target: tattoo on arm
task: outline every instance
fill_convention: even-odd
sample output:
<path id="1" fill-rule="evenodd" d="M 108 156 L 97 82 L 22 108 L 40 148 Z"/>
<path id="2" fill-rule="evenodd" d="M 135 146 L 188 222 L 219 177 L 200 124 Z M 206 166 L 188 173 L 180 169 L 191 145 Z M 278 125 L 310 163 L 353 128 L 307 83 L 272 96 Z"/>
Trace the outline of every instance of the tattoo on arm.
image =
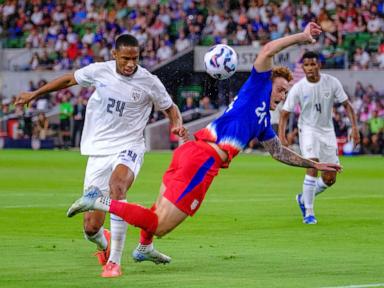
<path id="1" fill-rule="evenodd" d="M 313 161 L 304 158 L 299 155 L 286 147 L 283 146 L 277 136 L 272 139 L 264 142 L 262 142 L 262 144 L 266 150 L 270 153 L 273 158 L 288 165 L 293 166 L 308 168 L 313 168 L 315 163 Z"/>

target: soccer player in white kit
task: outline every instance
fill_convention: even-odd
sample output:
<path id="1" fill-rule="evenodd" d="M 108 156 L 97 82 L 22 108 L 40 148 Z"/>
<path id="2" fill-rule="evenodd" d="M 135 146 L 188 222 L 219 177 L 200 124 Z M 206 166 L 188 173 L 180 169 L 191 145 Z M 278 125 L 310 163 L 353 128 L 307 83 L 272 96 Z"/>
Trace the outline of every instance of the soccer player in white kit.
<path id="1" fill-rule="evenodd" d="M 182 120 L 179 110 L 170 97 L 160 80 L 145 69 L 138 65 L 139 57 L 139 44 L 135 37 L 124 33 L 116 39 L 115 48 L 112 53 L 115 60 L 91 64 L 72 73 L 66 74 L 48 83 L 37 90 L 30 92 L 23 92 L 18 95 L 15 104 L 23 105 L 47 93 L 72 86 L 78 84 L 82 86 L 92 86 L 96 88 L 89 100 L 87 105 L 85 121 L 81 142 L 81 154 L 89 156 L 84 181 L 84 194 L 92 187 L 96 187 L 105 195 L 117 200 L 126 201 L 126 192 L 133 183 L 139 172 L 143 162 L 145 146 L 143 133 L 153 106 L 165 112 L 170 120 L 173 133 L 186 139 L 187 135 L 186 130 L 182 125 Z M 119 217 L 111 214 L 111 233 L 103 228 L 106 213 L 98 211 L 91 211 L 84 214 L 84 230 L 85 238 L 97 245 L 97 255 L 99 262 L 103 266 L 102 277 L 117 277 L 122 274 L 120 264 L 126 236 L 127 224 Z M 168 259 L 154 249 L 156 260 L 161 263 L 167 263 Z"/>
<path id="2" fill-rule="evenodd" d="M 293 85 L 288 94 L 280 115 L 279 128 L 279 137 L 283 145 L 288 145 L 285 132 L 288 118 L 290 113 L 294 111 L 296 105 L 299 104 L 301 109 L 298 125 L 299 127 L 299 135 L 300 149 L 303 157 L 312 159 L 316 161 L 335 163 L 339 164 L 339 160 L 337 155 L 337 143 L 332 120 L 332 111 L 334 102 L 342 103 L 345 108 L 351 123 L 352 129 L 352 138 L 356 146 L 360 142 L 360 138 L 356 120 L 356 116 L 351 103 L 348 98 L 339 80 L 332 76 L 327 74 L 320 73 L 320 65 L 318 53 L 307 51 L 302 57 L 302 67 L 306 76 L 295 84 Z M 304 179 L 302 192 L 295 197 L 303 215 L 303 223 L 308 224 L 316 224 L 317 220 L 314 213 L 314 200 L 315 196 L 334 184 L 336 180 L 336 172 L 324 172 L 318 177 L 318 171 L 312 168 L 308 168 Z"/>

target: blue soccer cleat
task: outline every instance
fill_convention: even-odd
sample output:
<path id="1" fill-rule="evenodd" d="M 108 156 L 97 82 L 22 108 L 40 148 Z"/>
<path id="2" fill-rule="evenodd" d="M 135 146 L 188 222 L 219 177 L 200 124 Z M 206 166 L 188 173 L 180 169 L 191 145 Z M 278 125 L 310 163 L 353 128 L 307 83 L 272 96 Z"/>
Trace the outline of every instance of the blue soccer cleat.
<path id="1" fill-rule="evenodd" d="M 303 223 L 306 224 L 317 224 L 317 220 L 314 215 L 309 215 L 305 217 L 304 216 Z"/>
<path id="2" fill-rule="evenodd" d="M 303 217 L 305 217 L 305 207 L 303 203 L 302 202 L 302 193 L 296 195 L 296 200 L 298 204 L 301 211 Z"/>
<path id="3" fill-rule="evenodd" d="M 171 257 L 161 253 L 158 251 L 154 249 L 145 252 L 141 251 L 137 248 L 132 252 L 132 257 L 135 262 L 151 261 L 152 262 L 156 264 L 167 264 L 171 262 Z"/>

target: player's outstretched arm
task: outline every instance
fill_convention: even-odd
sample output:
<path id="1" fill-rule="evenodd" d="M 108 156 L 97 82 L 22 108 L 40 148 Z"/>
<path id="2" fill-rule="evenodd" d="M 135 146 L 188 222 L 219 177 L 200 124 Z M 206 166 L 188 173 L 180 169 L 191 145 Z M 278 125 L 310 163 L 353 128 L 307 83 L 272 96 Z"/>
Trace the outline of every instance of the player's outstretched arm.
<path id="1" fill-rule="evenodd" d="M 22 92 L 18 95 L 17 96 L 14 104 L 17 105 L 21 105 L 28 104 L 28 103 L 42 95 L 44 95 L 50 92 L 56 91 L 62 89 L 70 87 L 77 84 L 76 80 L 74 76 L 74 73 L 68 73 L 66 74 L 61 76 L 49 82 L 35 91 L 27 92 Z"/>
<path id="2" fill-rule="evenodd" d="M 261 142 L 265 148 L 271 155 L 275 159 L 288 165 L 306 168 L 314 168 L 321 171 L 334 171 L 338 172 L 342 170 L 341 166 L 337 164 L 325 163 L 320 163 L 302 157 L 293 151 L 282 145 L 278 137 L 275 137 L 267 141 Z"/>
<path id="3" fill-rule="evenodd" d="M 291 112 L 289 112 L 285 110 L 281 110 L 280 115 L 278 131 L 279 131 L 279 138 L 281 142 L 284 146 L 288 146 L 288 141 L 286 137 L 286 127 L 290 113 Z"/>
<path id="4" fill-rule="evenodd" d="M 189 140 L 189 137 L 187 129 L 183 126 L 183 122 L 182 117 L 180 111 L 177 106 L 174 104 L 169 108 L 164 111 L 167 115 L 170 121 L 171 128 L 171 132 L 176 135 L 177 135 L 183 139 L 183 143 Z"/>
<path id="5" fill-rule="evenodd" d="M 314 22 L 310 22 L 306 27 L 303 32 L 291 35 L 274 40 L 266 44 L 261 50 L 254 63 L 255 68 L 258 72 L 269 71 L 272 67 L 272 60 L 274 55 L 278 53 L 282 50 L 290 46 L 297 44 L 309 44 L 317 42 L 313 37 L 318 36 L 321 32 L 321 27 Z"/>

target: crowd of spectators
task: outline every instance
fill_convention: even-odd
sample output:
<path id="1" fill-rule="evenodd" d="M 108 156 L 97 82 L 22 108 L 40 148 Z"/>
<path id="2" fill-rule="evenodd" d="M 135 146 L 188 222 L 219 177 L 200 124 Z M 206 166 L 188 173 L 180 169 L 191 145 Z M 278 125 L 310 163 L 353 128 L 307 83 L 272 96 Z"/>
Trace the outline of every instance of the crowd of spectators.
<path id="1" fill-rule="evenodd" d="M 78 147 L 84 122 L 87 101 L 93 91 L 93 88 L 82 88 L 75 92 L 69 89 L 65 89 L 54 93 L 48 94 L 37 100 L 32 102 L 30 106 L 23 111 L 12 104 L 14 99 L 1 102 L 0 116 L 10 116 L 19 119 L 17 134 L 13 136 L 18 139 L 34 137 L 43 140 L 48 137 L 57 136 L 60 141 L 56 144 L 60 147 Z M 363 85 L 361 82 L 357 82 L 354 92 L 349 96 L 357 114 L 358 124 L 361 135 L 362 142 L 357 152 L 364 154 L 384 154 L 384 94 L 381 94 L 370 84 Z M 334 105 L 333 119 L 336 135 L 341 144 L 347 143 L 350 132 L 349 130 L 351 126 L 343 105 Z M 211 102 L 209 97 L 202 95 L 200 99 L 190 97 L 186 97 L 180 108 L 181 112 L 194 111 L 198 113 L 215 110 L 215 106 Z M 290 137 L 290 144 L 298 143 L 297 122 L 298 114 L 292 120 L 293 122 Z M 51 109 L 58 106 L 59 121 L 48 121 L 46 113 L 53 110 Z M 149 121 L 151 123 L 166 117 L 160 112 L 154 110 Z M 32 81 L 30 84 L 31 90 L 47 82 L 41 79 L 36 85 Z M 342 145 L 339 150 L 342 151 Z"/>
<path id="2" fill-rule="evenodd" d="M 384 95 L 381 95 L 373 86 L 369 84 L 365 86 L 360 82 L 357 82 L 354 94 L 352 97 L 352 102 L 358 118 L 359 128 L 362 135 L 362 146 L 361 144 L 362 153 L 384 153 L 384 102 Z M 341 115 L 345 118 L 345 113 Z"/>
<path id="3" fill-rule="evenodd" d="M 325 68 L 349 68 L 353 69 L 384 68 L 384 2 L 372 0 L 351 1 L 331 0 L 297 1 L 293 0 L 273 1 L 252 0 L 248 1 L 212 0 L 119 0 L 115 1 L 103 0 L 72 1 L 50 0 L 21 1 L 13 0 L 0 0 L 0 35 L 3 40 L 4 47 L 29 48 L 34 51 L 29 62 L 20 67 L 27 70 L 63 70 L 81 68 L 92 62 L 110 60 L 115 37 L 122 33 L 129 33 L 136 36 L 141 46 L 141 64 L 146 67 L 151 67 L 194 45 L 212 45 L 218 43 L 226 43 L 232 45 L 252 45 L 255 41 L 262 45 L 267 42 L 302 30 L 308 22 L 315 21 L 321 25 L 324 32 L 315 47 L 320 52 Z M 383 146 L 382 141 L 383 100 L 371 85 L 364 86 L 358 83 L 355 95 L 351 95 L 359 118 L 359 123 L 363 141 L 362 152 L 376 152 Z M 71 90 L 65 90 L 45 96 L 33 103 L 27 111 L 17 111 L 9 100 L 2 104 L 0 115 L 14 114 L 23 116 L 27 121 L 20 133 L 21 137 L 40 134 L 45 135 L 29 125 L 29 115 L 43 119 L 43 114 L 64 102 L 64 99 L 71 99 L 71 106 L 81 111 L 93 90 L 82 88 L 76 94 Z M 336 132 L 343 138 L 348 131 L 349 123 L 341 106 L 334 109 L 334 121 Z M 206 99 L 186 99 L 185 105 L 179 108 L 185 111 L 201 106 L 213 107 L 208 98 Z M 71 136 L 73 146 L 78 145 L 81 122 L 76 122 L 76 136 Z M 71 112 L 74 121 L 82 121 L 82 112 Z M 161 113 L 153 112 L 150 122 L 164 118 Z M 38 83 L 30 83 L 30 91 L 46 83 L 42 80 Z M 69 146 L 68 132 L 62 142 Z"/>
<path id="4" fill-rule="evenodd" d="M 65 89 L 56 92 L 47 94 L 32 102 L 23 109 L 13 104 L 15 100 L 15 96 L 11 98 L 4 98 L 0 96 L 0 118 L 2 126 L 0 126 L 0 132 L 4 133 L 5 131 L 12 132 L 12 135 L 7 135 L 15 139 L 34 139 L 45 140 L 48 138 L 57 138 L 56 146 L 64 148 L 74 147 L 78 147 L 80 142 L 85 116 L 87 102 L 92 93 L 94 88 L 87 88 L 83 87 L 77 90 Z M 35 90 L 48 82 L 43 79 L 36 83 L 30 81 L 28 91 Z M 17 125 L 14 130 L 6 125 L 9 120 L 16 120 Z"/>
<path id="5" fill-rule="evenodd" d="M 273 1 L 262 0 L 238 1 L 223 0 L 219 1 L 207 0 L 124 0 L 110 1 L 106 0 L 70 1 L 37 0 L 33 1 L 0 0 L 0 31 L 6 47 L 41 48 L 40 53 L 34 53 L 29 64 L 24 68 L 33 70 L 42 69 L 62 70 L 82 67 L 92 62 L 111 59 L 110 50 L 117 35 L 123 33 L 131 33 L 137 37 L 141 46 L 142 65 L 149 67 L 163 61 L 195 44 L 210 45 L 217 43 L 227 43 L 233 45 L 249 45 L 256 41 L 261 44 L 285 35 L 298 32 L 310 21 L 317 21 L 325 32 L 319 41 L 318 50 L 322 53 L 326 67 L 333 68 L 342 68 L 348 64 L 353 69 L 363 69 L 375 67 L 384 68 L 384 27 L 383 23 L 384 9 L 383 1 L 369 0 L 353 1 L 329 0 L 299 1 L 295 0 Z"/>

